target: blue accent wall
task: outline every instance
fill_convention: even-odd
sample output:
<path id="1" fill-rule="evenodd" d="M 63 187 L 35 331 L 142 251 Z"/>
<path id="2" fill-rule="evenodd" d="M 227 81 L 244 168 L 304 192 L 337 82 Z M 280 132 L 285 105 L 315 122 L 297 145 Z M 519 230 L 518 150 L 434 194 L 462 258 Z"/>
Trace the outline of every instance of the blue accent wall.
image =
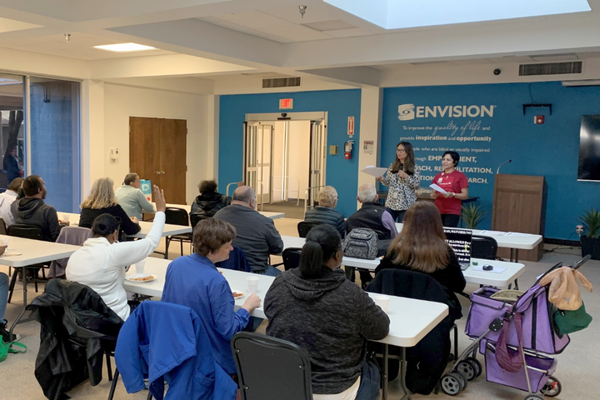
<path id="1" fill-rule="evenodd" d="M 384 90 L 382 129 L 382 166 L 386 166 L 394 160 L 396 144 L 404 137 L 416 147 L 417 164 L 432 170 L 422 172 L 422 187 L 427 187 L 442 162 L 429 157 L 443 155 L 442 147 L 458 150 L 461 156 L 474 157 L 460 162 L 460 167 L 473 168 L 475 172 L 465 172 L 467 177 L 479 180 L 470 184 L 469 195 L 480 197 L 479 203 L 488 210 L 488 218 L 481 224 L 480 229 L 490 229 L 494 181 L 494 175 L 498 166 L 510 158 L 513 162 L 502 167 L 501 172 L 507 174 L 540 175 L 545 177 L 548 189 L 546 215 L 545 237 L 560 239 L 578 239 L 574 232 L 580 214 L 591 207 L 600 208 L 600 182 L 577 182 L 580 122 L 582 115 L 600 114 L 600 87 L 563 87 L 560 82 L 532 83 L 390 88 Z M 471 109 L 471 117 L 454 116 L 440 115 L 447 105 L 494 106 L 493 115 L 478 115 L 476 107 Z M 431 108 L 429 115 L 426 109 L 421 109 L 423 118 L 399 120 L 398 106 L 406 104 Z M 523 103 L 552 103 L 552 116 L 547 108 L 528 109 L 523 116 Z M 545 115 L 545 124 L 534 124 L 534 115 Z M 468 138 L 488 139 L 491 141 L 477 141 Z M 461 107 L 456 114 L 463 113 Z M 461 131 L 468 124 L 468 129 Z"/>
<path id="2" fill-rule="evenodd" d="M 336 210 L 347 216 L 356 211 L 356 200 L 358 181 L 358 147 L 360 135 L 361 90 L 343 90 L 285 93 L 237 95 L 225 95 L 220 97 L 219 132 L 219 184 L 223 192 L 228 183 L 243 180 L 243 123 L 247 113 L 279 113 L 279 98 L 293 98 L 294 109 L 288 112 L 328 112 L 327 145 L 339 145 L 338 155 L 334 156 L 328 154 L 326 163 L 326 184 L 335 187 L 338 192 L 339 200 Z M 347 138 L 347 123 L 349 115 L 355 117 L 354 149 L 351 160 L 344 160 L 343 146 Z"/>

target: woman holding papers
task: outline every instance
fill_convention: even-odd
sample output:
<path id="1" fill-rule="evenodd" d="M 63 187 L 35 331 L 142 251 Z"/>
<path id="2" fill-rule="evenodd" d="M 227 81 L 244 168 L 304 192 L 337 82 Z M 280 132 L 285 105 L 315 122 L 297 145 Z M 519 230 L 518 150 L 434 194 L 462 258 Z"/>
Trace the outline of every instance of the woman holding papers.
<path id="1" fill-rule="evenodd" d="M 431 193 L 431 197 L 435 199 L 435 203 L 441 215 L 443 225 L 447 227 L 457 227 L 460 218 L 462 206 L 462 201 L 468 197 L 468 182 L 467 178 L 463 173 L 456 170 L 459 160 L 459 154 L 454 151 L 447 151 L 443 154 L 442 163 L 445 172 L 438 173 L 434 178 L 432 184 L 436 185 Z"/>
<path id="2" fill-rule="evenodd" d="M 409 142 L 401 142 L 397 145 L 396 152 L 396 159 L 390 166 L 384 176 L 377 179 L 385 185 L 389 187 L 388 196 L 385 205 L 387 210 L 395 220 L 402 222 L 406 211 L 418 199 L 415 192 L 420 186 L 420 168 L 414 163 L 414 152 L 412 146 Z"/>

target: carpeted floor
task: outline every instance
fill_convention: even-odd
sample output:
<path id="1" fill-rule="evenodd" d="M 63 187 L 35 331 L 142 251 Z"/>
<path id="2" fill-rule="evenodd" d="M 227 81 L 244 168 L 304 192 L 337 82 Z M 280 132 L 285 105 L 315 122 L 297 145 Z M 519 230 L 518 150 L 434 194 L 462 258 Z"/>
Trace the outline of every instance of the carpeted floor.
<path id="1" fill-rule="evenodd" d="M 571 343 L 562 354 L 556 356 L 559 362 L 555 376 L 562 382 L 563 392 L 556 399 L 591 399 L 599 397 L 593 384 L 600 375 L 598 371 L 598 361 L 600 357 L 600 344 L 595 339 L 599 324 L 594 320 L 588 329 L 571 335 Z M 0 400 L 41 400 L 45 398 L 34 376 L 35 359 L 39 348 L 39 325 L 35 322 L 29 322 L 17 326 L 16 332 L 22 335 L 22 342 L 28 346 L 27 354 L 9 355 L 8 359 L 0 364 L 1 383 Z M 466 400 L 493 399 L 508 400 L 521 400 L 525 398 L 525 392 L 485 381 L 485 371 L 482 376 L 470 382 L 467 389 L 455 397 Z M 558 261 L 573 263 L 579 259 L 578 248 L 572 249 L 559 248 L 546 254 L 539 263 L 525 262 L 527 268 L 525 273 L 519 280 L 521 288 L 526 289 L 534 283 L 537 277 Z M 107 398 L 110 386 L 106 378 L 98 386 L 92 387 L 87 383 L 82 384 L 68 394 L 74 399 L 98 400 Z M 588 313 L 596 318 L 600 318 L 600 296 L 597 291 L 593 293 L 582 292 Z M 590 261 L 580 270 L 592 283 L 600 289 L 600 261 Z M 8 305 L 6 318 L 12 322 L 17 316 L 22 306 L 22 293 L 19 287 L 15 292 L 12 303 Z M 281 234 L 297 235 L 296 226 L 299 220 L 287 218 L 275 220 L 276 225 Z M 115 399 L 146 399 L 147 391 L 132 394 L 127 394 L 121 381 L 117 387 Z M 469 338 L 463 334 L 466 317 L 458 322 L 460 336 L 459 347 L 461 351 L 468 346 Z M 399 399 L 402 394 L 397 380 L 390 383 L 390 399 Z M 460 299 L 463 303 L 463 313 L 467 316 L 469 304 L 467 299 Z M 178 256 L 178 246 L 174 246 L 169 258 L 173 259 Z M 453 398 L 442 393 L 433 397 L 439 400 Z M 29 285 L 28 295 L 35 296 L 33 285 Z M 466 290 L 470 292 L 477 289 L 478 285 L 469 285 Z M 259 332 L 264 332 L 267 322 L 259 327 Z M 422 399 L 427 396 L 414 395 L 413 399 Z M 7 272 L 7 267 L 0 266 L 0 271 Z M 278 257 L 274 257 L 272 263 L 279 262 Z M 184 251 L 189 252 L 189 248 L 184 245 Z M 286 396 L 282 393 L 281 399 L 285 400 Z M 164 242 L 158 250 L 164 249 Z"/>

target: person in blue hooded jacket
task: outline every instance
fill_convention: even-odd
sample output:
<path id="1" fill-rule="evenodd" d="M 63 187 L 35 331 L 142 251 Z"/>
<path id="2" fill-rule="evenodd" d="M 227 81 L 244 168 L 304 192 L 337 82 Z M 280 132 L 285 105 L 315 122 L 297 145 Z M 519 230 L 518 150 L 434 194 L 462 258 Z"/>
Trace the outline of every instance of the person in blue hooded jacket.
<path id="1" fill-rule="evenodd" d="M 230 346 L 230 341 L 234 334 L 243 330 L 248 324 L 250 313 L 256 308 L 260 306 L 261 300 L 255 293 L 251 294 L 240 309 L 235 313 L 234 308 L 234 298 L 229 284 L 214 264 L 227 259 L 232 248 L 231 243 L 236 234 L 235 229 L 230 223 L 212 218 L 200 221 L 194 229 L 193 234 L 194 254 L 178 258 L 169 264 L 166 275 L 162 301 L 190 307 L 196 312 L 202 321 L 213 348 L 213 355 L 216 361 L 226 372 L 232 376 L 236 374 L 236 368 Z"/>

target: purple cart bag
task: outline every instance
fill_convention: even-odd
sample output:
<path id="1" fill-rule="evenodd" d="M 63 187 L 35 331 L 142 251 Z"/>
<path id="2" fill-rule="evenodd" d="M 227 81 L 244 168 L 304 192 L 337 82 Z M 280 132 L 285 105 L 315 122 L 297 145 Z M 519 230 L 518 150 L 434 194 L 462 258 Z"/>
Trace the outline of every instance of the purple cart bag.
<path id="1" fill-rule="evenodd" d="M 540 287 L 537 283 L 521 296 L 515 305 L 515 310 L 522 314 L 522 328 L 523 348 L 548 354 L 556 354 L 561 352 L 570 342 L 568 335 L 559 336 L 553 327 L 552 315 L 554 306 L 547 301 L 547 288 Z M 502 320 L 513 304 L 490 298 L 490 296 L 499 291 L 499 289 L 488 287 L 484 287 L 471 294 L 471 306 L 465 331 L 469 337 L 479 337 L 485 334 L 492 322 L 496 319 Z M 508 327 L 510 331 L 508 345 L 519 346 L 514 323 L 510 323 Z M 497 342 L 500 332 L 489 331 L 484 337 L 493 342 Z"/>

